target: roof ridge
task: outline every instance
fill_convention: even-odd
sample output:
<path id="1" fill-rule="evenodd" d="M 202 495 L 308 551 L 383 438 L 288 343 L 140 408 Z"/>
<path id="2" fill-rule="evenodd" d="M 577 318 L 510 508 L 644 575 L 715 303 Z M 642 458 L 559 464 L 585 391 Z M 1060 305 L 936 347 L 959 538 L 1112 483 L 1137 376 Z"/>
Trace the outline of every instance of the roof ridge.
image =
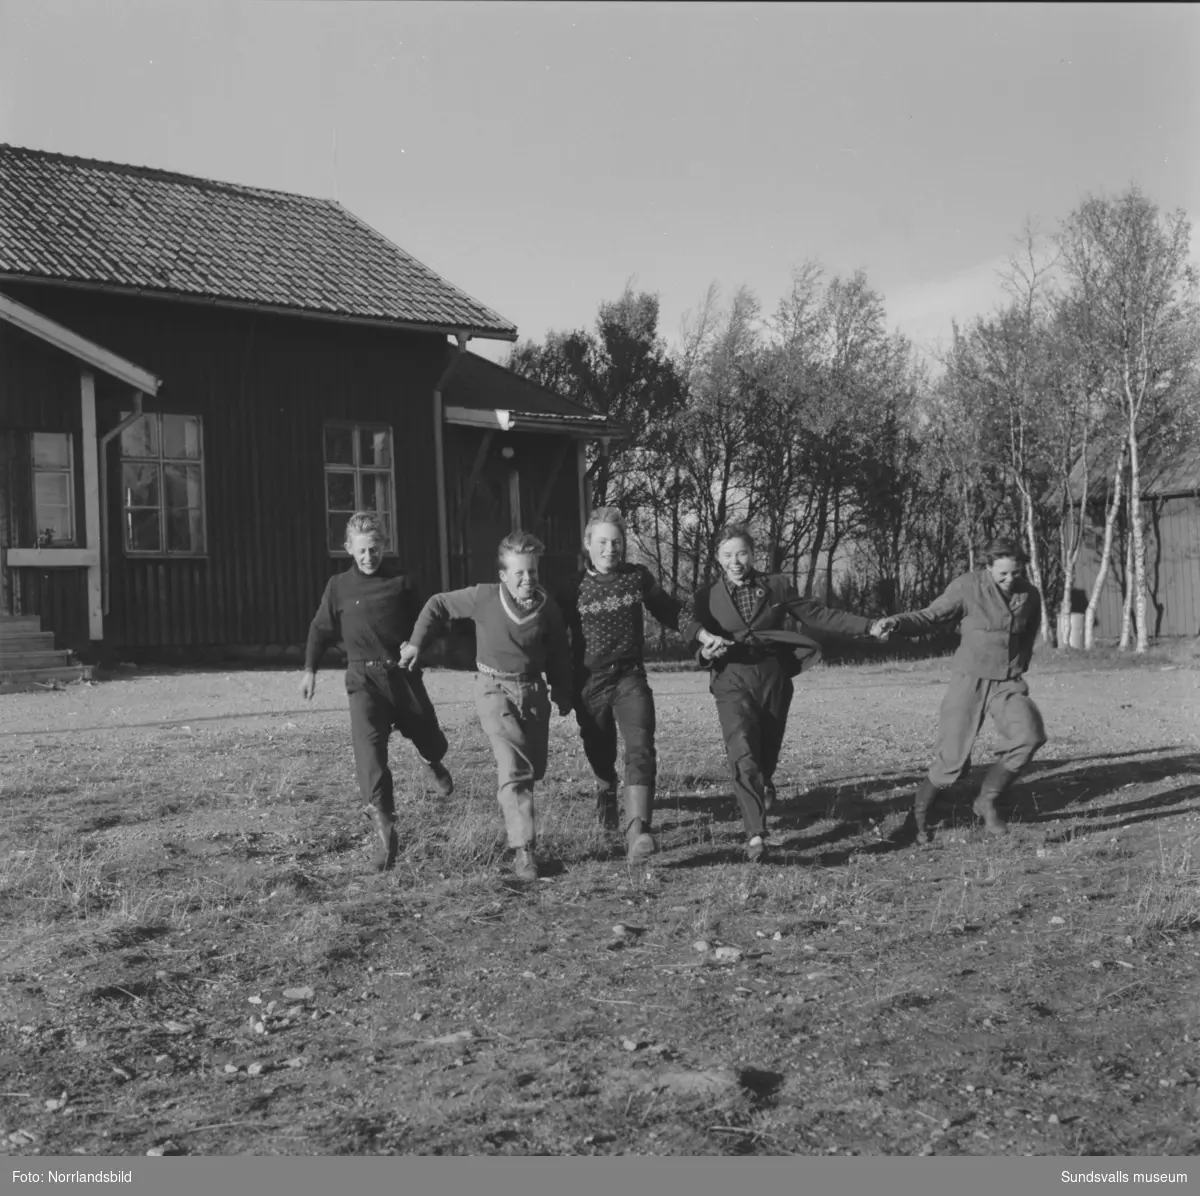
<path id="1" fill-rule="evenodd" d="M 71 154 L 0 142 L 0 156 L 7 152 L 26 156 L 100 168 L 110 172 L 163 181 L 178 181 L 245 194 L 261 194 L 267 196 L 281 196 L 325 207 L 335 206 L 346 212 L 336 200 L 286 190 L 232 182 L 184 172 Z"/>

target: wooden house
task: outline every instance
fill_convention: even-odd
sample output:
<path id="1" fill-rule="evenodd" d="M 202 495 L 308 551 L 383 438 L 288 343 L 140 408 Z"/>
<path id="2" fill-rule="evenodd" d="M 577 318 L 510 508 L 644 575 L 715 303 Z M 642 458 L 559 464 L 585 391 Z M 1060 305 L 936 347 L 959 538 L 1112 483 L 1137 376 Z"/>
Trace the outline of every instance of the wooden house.
<path id="1" fill-rule="evenodd" d="M 443 279 L 333 201 L 0 145 L 0 655 L 37 627 L 85 659 L 197 659 L 298 648 L 328 576 L 349 563 L 342 547 L 346 517 L 356 509 L 377 510 L 388 526 L 389 548 L 424 593 L 494 577 L 497 540 L 519 525 L 546 541 L 545 577 L 550 584 L 579 564 L 581 522 L 587 517 L 582 446 L 622 434 L 602 416 L 527 382 L 466 349 L 473 338 L 515 341 L 515 326 Z"/>

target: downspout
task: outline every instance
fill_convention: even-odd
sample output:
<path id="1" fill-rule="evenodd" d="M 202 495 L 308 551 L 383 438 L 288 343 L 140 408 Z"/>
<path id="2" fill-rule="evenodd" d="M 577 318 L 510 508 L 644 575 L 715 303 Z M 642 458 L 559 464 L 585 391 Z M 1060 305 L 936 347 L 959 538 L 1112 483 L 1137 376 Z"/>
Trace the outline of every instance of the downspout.
<path id="1" fill-rule="evenodd" d="M 466 349 L 470 334 L 459 330 L 456 334 L 457 347 L 446 368 L 436 384 L 433 394 L 433 412 L 435 451 L 435 476 L 440 582 L 440 590 L 445 591 L 450 588 L 448 514 L 446 490 L 444 438 L 444 414 L 443 389 Z"/>
<path id="2" fill-rule="evenodd" d="M 98 439 L 98 470 L 100 497 L 99 505 L 101 530 L 99 547 L 102 575 L 102 609 L 106 616 L 110 611 L 110 564 L 108 530 L 107 465 L 107 446 L 116 437 L 143 416 L 143 393 L 133 392 L 134 411 L 122 420 L 112 429 Z"/>

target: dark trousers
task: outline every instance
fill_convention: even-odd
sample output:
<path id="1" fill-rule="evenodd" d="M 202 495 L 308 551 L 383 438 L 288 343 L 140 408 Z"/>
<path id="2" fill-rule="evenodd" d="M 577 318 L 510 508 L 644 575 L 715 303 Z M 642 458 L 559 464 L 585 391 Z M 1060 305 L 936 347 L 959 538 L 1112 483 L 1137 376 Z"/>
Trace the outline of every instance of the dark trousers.
<path id="1" fill-rule="evenodd" d="M 785 665 L 777 659 L 768 658 L 756 664 L 728 663 L 713 674 L 709 689 L 715 699 L 734 790 L 743 818 L 746 832 L 751 837 L 765 833 L 764 782 L 773 778 L 779 759 L 794 687 Z"/>
<path id="2" fill-rule="evenodd" d="M 352 738 L 359 786 L 364 801 L 390 814 L 394 809 L 393 777 L 388 765 L 388 741 L 393 728 L 411 741 L 423 759 L 432 763 L 441 760 L 449 747 L 419 672 L 351 662 L 347 668 L 346 685 L 349 698 Z"/>
<path id="3" fill-rule="evenodd" d="M 596 777 L 606 784 L 616 785 L 617 735 L 619 729 L 624 745 L 624 786 L 654 786 L 656 778 L 655 711 L 652 693 L 648 684 L 644 667 L 632 665 L 622 668 L 588 674 L 575 705 L 575 712 L 586 757 Z"/>
<path id="4" fill-rule="evenodd" d="M 1040 712 L 1029 696 L 1028 686 L 1023 679 L 991 680 L 955 673 L 942 702 L 935 759 L 928 772 L 929 783 L 940 789 L 952 785 L 970 768 L 972 749 L 986 715 L 990 714 L 1003 741 L 999 759 L 1011 773 L 1019 773 L 1046 742 L 1046 734 Z"/>

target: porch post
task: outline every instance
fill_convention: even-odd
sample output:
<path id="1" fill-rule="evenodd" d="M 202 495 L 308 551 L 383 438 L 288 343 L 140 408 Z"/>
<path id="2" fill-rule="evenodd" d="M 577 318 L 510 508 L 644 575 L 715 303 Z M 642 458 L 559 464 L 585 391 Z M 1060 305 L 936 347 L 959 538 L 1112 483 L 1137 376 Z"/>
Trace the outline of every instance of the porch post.
<path id="1" fill-rule="evenodd" d="M 87 547 L 90 551 L 91 561 L 87 568 L 87 594 L 89 637 L 93 642 L 103 640 L 103 604 L 100 560 L 101 548 L 100 525 L 100 504 L 102 500 L 99 479 L 94 374 L 84 369 L 81 373 L 81 403 L 85 530 Z"/>

